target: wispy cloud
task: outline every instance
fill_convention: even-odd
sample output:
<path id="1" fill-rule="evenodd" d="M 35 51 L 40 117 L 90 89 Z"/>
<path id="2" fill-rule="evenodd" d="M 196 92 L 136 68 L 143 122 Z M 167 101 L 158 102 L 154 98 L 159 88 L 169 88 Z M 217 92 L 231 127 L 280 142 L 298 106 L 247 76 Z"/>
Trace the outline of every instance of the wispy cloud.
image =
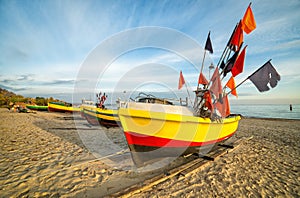
<path id="1" fill-rule="evenodd" d="M 7 86 L 0 84 L 0 87 L 7 90 L 15 92 L 23 91 L 27 91 L 31 89 L 27 87 L 17 88 L 9 86 Z"/>
<path id="2" fill-rule="evenodd" d="M 74 85 L 75 80 L 54 80 L 54 81 L 41 83 L 44 85 Z"/>

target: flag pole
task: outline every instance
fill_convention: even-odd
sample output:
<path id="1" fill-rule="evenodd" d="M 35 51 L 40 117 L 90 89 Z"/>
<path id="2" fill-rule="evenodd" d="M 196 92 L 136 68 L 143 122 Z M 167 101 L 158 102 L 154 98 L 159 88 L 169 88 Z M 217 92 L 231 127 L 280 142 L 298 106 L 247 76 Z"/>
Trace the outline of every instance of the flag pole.
<path id="1" fill-rule="evenodd" d="M 241 85 L 247 80 L 261 69 L 268 63 L 273 59 L 271 59 L 268 61 L 259 68 L 245 79 L 234 88 L 225 95 L 229 95 L 232 91 L 236 89 Z"/>
<path id="2" fill-rule="evenodd" d="M 226 94 L 227 97 L 233 90 L 235 90 L 247 80 L 252 76 L 249 76 L 245 79 L 235 87 Z"/>
<path id="3" fill-rule="evenodd" d="M 240 54 L 239 53 L 243 45 L 243 42 L 242 42 L 237 52 L 238 54 L 236 58 L 233 63 L 233 67 L 237 59 Z M 226 69 L 228 65 L 225 65 L 225 66 L 221 72 L 220 75 L 221 75 L 225 72 L 225 68 Z M 224 78 L 223 76 L 222 81 Z M 247 45 L 246 44 L 246 46 L 247 46 Z"/>
<path id="4" fill-rule="evenodd" d="M 204 54 L 202 62 L 202 64 L 201 68 L 200 73 L 202 73 L 204 65 L 204 62 L 206 54 L 206 50 L 204 48 Z"/>
<path id="5" fill-rule="evenodd" d="M 211 47 L 210 35 L 210 31 L 209 31 L 207 39 L 205 45 L 204 52 L 204 56 L 203 56 L 201 68 L 200 73 L 202 73 L 204 65 L 204 62 L 206 54 L 206 48 L 209 40 L 210 44 Z"/>
<path id="6" fill-rule="evenodd" d="M 226 46 L 225 49 L 224 49 L 219 61 L 217 65 L 218 66 L 220 66 L 221 62 L 225 57 L 226 56 L 225 53 L 226 55 L 229 49 L 230 51 L 229 45 L 231 41 L 235 31 L 236 31 L 237 25 L 236 25 L 229 39 L 229 41 L 228 41 Z"/>
<path id="7" fill-rule="evenodd" d="M 208 40 L 209 39 L 211 45 L 210 36 L 210 31 L 209 31 L 207 39 L 205 45 L 204 51 L 204 55 L 202 61 L 201 69 L 200 70 L 200 75 L 202 72 L 204 67 L 204 63 L 206 55 L 206 48 Z M 199 85 L 200 85 L 198 80 L 197 91 L 199 89 Z"/>
<path id="8" fill-rule="evenodd" d="M 189 91 L 188 90 L 187 83 L 186 81 L 185 85 L 189 99 L 191 105 L 193 108 L 192 100 L 191 102 L 191 97 Z"/>
<path id="9" fill-rule="evenodd" d="M 200 76 L 203 70 L 205 57 L 206 55 L 206 51 L 204 48 L 204 54 L 202 62 L 201 70 L 200 71 Z M 199 84 L 200 86 L 199 81 L 198 79 L 197 90 L 199 89 Z"/>

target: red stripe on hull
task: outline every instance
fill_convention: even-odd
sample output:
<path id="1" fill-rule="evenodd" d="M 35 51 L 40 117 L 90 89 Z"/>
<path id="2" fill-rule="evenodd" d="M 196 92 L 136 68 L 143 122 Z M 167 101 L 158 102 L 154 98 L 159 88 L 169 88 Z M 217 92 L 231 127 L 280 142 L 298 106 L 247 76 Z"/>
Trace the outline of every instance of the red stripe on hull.
<path id="1" fill-rule="evenodd" d="M 199 147 L 214 144 L 222 141 L 232 136 L 235 132 L 229 135 L 215 140 L 204 142 L 192 142 L 180 140 L 176 140 L 165 138 L 144 135 L 132 132 L 124 132 L 127 140 L 128 145 L 136 145 L 154 147 L 172 147 L 176 148 L 181 147 Z"/>

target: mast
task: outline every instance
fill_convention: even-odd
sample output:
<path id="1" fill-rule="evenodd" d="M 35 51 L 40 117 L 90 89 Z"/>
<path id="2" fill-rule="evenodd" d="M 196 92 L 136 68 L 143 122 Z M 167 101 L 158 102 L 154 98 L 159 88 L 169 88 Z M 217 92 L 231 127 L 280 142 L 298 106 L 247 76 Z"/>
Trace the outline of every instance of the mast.
<path id="1" fill-rule="evenodd" d="M 221 56 L 217 65 L 218 66 L 220 66 L 221 63 L 225 58 L 229 50 L 230 53 L 230 50 L 229 45 L 235 32 L 237 28 L 237 24 L 238 25 L 237 23 L 228 41 L 226 46 L 225 47 Z"/>

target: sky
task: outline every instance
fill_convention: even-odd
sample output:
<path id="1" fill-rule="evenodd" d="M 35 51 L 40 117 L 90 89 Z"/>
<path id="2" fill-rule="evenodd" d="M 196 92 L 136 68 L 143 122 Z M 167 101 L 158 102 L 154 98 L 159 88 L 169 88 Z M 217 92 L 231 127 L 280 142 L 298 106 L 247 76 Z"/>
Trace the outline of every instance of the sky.
<path id="1" fill-rule="evenodd" d="M 0 0 L 0 87 L 22 95 L 31 97 L 42 96 L 47 97 L 51 96 L 70 102 L 78 102 L 80 97 L 93 97 L 97 91 L 108 92 L 127 90 L 177 92 L 179 74 L 182 70 L 188 89 L 193 90 L 197 85 L 197 81 L 204 54 L 203 48 L 209 31 L 213 47 L 214 54 L 206 53 L 204 64 L 204 74 L 208 79 L 212 72 L 208 68 L 210 64 L 216 65 L 236 24 L 243 16 L 250 1 L 230 0 L 225 1 L 213 0 L 184 1 L 178 0 L 162 1 L 122 0 L 104 1 L 74 0 L 54 1 Z M 275 88 L 263 93 L 258 92 L 251 82 L 247 81 L 237 89 L 238 98 L 230 97 L 232 103 L 300 103 L 300 1 L 296 0 L 281 1 L 277 0 L 253 0 L 251 7 L 255 17 L 257 27 L 251 34 L 244 34 L 244 44 L 248 45 L 245 60 L 244 71 L 235 78 L 236 84 L 242 81 L 271 58 L 273 65 L 281 76 L 281 80 Z M 182 87 L 181 92 L 187 94 L 186 90 Z M 226 83 L 227 77 L 221 82 Z"/>

